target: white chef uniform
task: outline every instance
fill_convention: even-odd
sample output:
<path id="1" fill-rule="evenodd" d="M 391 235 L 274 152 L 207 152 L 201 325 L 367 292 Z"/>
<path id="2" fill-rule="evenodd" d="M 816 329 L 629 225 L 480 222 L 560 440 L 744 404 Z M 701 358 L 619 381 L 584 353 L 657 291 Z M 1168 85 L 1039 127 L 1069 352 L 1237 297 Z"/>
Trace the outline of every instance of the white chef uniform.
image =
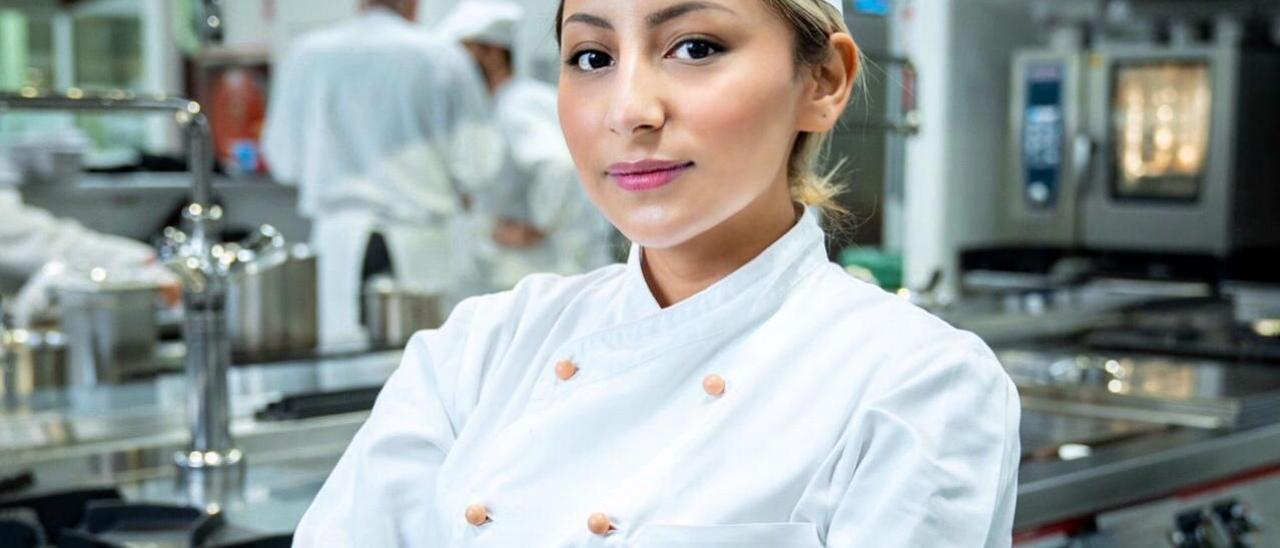
<path id="1" fill-rule="evenodd" d="M 477 283 L 462 197 L 488 186 L 502 165 L 503 147 L 500 133 L 493 125 L 483 84 L 472 60 L 459 45 L 416 25 L 385 8 L 372 6 L 350 20 L 313 31 L 299 40 L 276 68 L 269 114 L 263 137 L 264 151 L 275 179 L 299 185 L 299 212 L 313 222 L 311 244 L 318 252 L 319 335 L 323 346 L 339 346 L 362 341 L 359 316 L 362 262 L 371 233 L 384 235 L 396 280 L 409 288 L 442 292 L 446 306 L 485 289 Z"/>
<path id="2" fill-rule="evenodd" d="M 442 328 L 417 334 L 364 425 L 303 519 L 296 536 L 297 546 L 895 546 L 1009 546 L 1016 493 L 1020 408 L 1015 388 L 988 348 L 976 338 L 873 286 L 857 281 L 826 259 L 823 234 L 810 212 L 795 227 L 751 262 L 697 295 L 662 310 L 643 280 L 638 246 L 626 265 L 613 265 L 576 277 L 533 275 L 508 292 L 466 300 Z"/>
<path id="3" fill-rule="evenodd" d="M 478 196 L 480 235 L 476 242 L 477 255 L 494 291 L 508 290 L 530 273 L 575 274 L 585 272 L 613 262 L 609 241 L 613 228 L 590 201 L 579 183 L 577 171 L 565 142 L 558 118 L 556 88 L 550 84 L 523 78 L 515 78 L 499 87 L 494 97 L 495 124 L 506 138 L 508 154 L 500 180 Z M 492 240 L 492 222 L 482 222 L 486 215 L 522 221 L 546 234 L 546 239 L 536 246 L 524 249 L 505 248 Z"/>

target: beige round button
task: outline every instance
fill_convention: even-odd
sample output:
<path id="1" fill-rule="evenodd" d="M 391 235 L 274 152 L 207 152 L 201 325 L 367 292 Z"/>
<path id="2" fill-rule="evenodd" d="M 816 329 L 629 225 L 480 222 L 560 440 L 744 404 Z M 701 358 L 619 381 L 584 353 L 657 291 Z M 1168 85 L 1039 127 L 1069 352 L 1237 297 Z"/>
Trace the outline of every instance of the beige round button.
<path id="1" fill-rule="evenodd" d="M 487 508 L 483 505 L 479 504 L 474 504 L 467 507 L 465 514 L 466 519 L 471 525 L 479 527 L 489 521 Z"/>
<path id="2" fill-rule="evenodd" d="M 555 371 L 558 378 L 566 381 L 573 377 L 579 370 L 578 366 L 573 362 L 569 360 L 564 360 L 557 363 L 555 367 Z"/>
<path id="3" fill-rule="evenodd" d="M 608 516 L 603 513 L 594 513 L 589 517 L 588 524 L 588 528 L 592 533 L 600 536 L 604 536 L 614 529 L 614 528 Z"/>
<path id="4" fill-rule="evenodd" d="M 724 394 L 726 387 L 726 382 L 724 378 L 716 374 L 710 374 L 703 379 L 703 387 L 707 394 L 717 397 L 721 396 Z"/>

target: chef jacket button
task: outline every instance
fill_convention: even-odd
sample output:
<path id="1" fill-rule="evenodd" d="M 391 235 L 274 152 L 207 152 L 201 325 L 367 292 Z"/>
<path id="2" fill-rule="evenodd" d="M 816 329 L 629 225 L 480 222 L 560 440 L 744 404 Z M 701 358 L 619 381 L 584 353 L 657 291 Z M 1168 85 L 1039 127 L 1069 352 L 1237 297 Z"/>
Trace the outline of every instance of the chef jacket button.
<path id="1" fill-rule="evenodd" d="M 488 510 L 483 504 L 474 504 L 466 507 L 465 515 L 467 522 L 474 526 L 478 527 L 488 522 L 489 521 Z"/>
<path id="2" fill-rule="evenodd" d="M 703 387 L 707 394 L 717 397 L 721 396 L 724 394 L 726 386 L 726 382 L 724 378 L 716 374 L 710 374 L 705 377 L 703 381 Z"/>
<path id="3" fill-rule="evenodd" d="M 615 529 L 609 517 L 603 513 L 593 513 L 588 520 L 588 528 L 592 533 L 600 536 L 604 536 Z"/>
<path id="4" fill-rule="evenodd" d="M 564 360 L 557 363 L 555 367 L 555 371 L 558 378 L 564 381 L 566 381 L 573 377 L 579 370 L 578 366 L 573 362 L 569 360 Z"/>

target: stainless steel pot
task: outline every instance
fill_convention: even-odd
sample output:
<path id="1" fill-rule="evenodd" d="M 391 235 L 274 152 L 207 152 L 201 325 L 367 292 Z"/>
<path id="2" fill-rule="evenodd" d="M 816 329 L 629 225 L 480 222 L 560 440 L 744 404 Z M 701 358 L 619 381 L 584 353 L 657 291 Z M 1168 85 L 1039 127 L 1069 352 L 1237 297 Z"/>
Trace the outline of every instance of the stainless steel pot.
<path id="1" fill-rule="evenodd" d="M 243 356 L 268 356 L 313 349 L 317 343 L 316 259 L 303 245 L 286 250 L 281 240 L 268 246 L 253 251 L 249 246 L 240 249 L 239 256 L 230 266 L 227 308 L 230 335 L 233 353 Z"/>
<path id="2" fill-rule="evenodd" d="M 285 275 L 286 281 L 285 294 L 286 308 L 290 311 L 286 318 L 286 336 L 292 350 L 305 350 L 314 349 L 318 343 L 317 284 L 317 257 L 305 246 L 300 245 L 294 247 L 285 266 Z"/>
<path id="3" fill-rule="evenodd" d="M 280 251 L 239 263 L 232 270 L 227 291 L 227 318 L 233 353 L 268 354 L 281 352 L 289 346 L 285 332 L 285 314 L 283 294 L 287 283 L 284 266 L 288 259 L 287 254 Z"/>
<path id="4" fill-rule="evenodd" d="M 69 381 L 66 339 L 62 333 L 55 331 L 16 330 L 0 331 L 0 399 L 9 399 L 28 395 L 39 390 L 64 387 Z"/>
<path id="5" fill-rule="evenodd" d="M 399 286 L 388 278 L 378 278 L 366 284 L 363 295 L 364 305 L 364 323 L 368 330 L 371 343 L 376 346 L 391 347 L 404 345 L 414 333 L 420 330 L 438 328 L 443 321 L 442 300 L 440 293 L 411 289 Z"/>
<path id="6" fill-rule="evenodd" d="M 149 284 L 115 284 L 104 283 L 81 287 L 63 287 L 58 289 L 58 296 L 62 311 L 62 331 L 66 335 L 69 351 L 70 383 L 77 385 L 89 385 L 103 383 L 118 383 L 136 375 L 154 372 L 155 348 L 158 338 L 158 330 L 155 313 L 159 286 Z"/>

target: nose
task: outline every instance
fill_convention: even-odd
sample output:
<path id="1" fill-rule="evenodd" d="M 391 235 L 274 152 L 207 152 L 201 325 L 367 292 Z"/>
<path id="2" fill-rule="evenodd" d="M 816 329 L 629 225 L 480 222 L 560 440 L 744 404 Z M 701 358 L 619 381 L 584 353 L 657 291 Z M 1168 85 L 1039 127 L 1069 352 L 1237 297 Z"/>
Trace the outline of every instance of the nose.
<path id="1" fill-rule="evenodd" d="M 616 74 L 614 99 L 609 111 L 607 121 L 610 131 L 621 136 L 628 137 L 640 135 L 661 129 L 665 124 L 667 114 L 661 94 L 662 87 L 655 70 L 641 59 L 635 58 L 624 61 L 620 59 Z"/>

